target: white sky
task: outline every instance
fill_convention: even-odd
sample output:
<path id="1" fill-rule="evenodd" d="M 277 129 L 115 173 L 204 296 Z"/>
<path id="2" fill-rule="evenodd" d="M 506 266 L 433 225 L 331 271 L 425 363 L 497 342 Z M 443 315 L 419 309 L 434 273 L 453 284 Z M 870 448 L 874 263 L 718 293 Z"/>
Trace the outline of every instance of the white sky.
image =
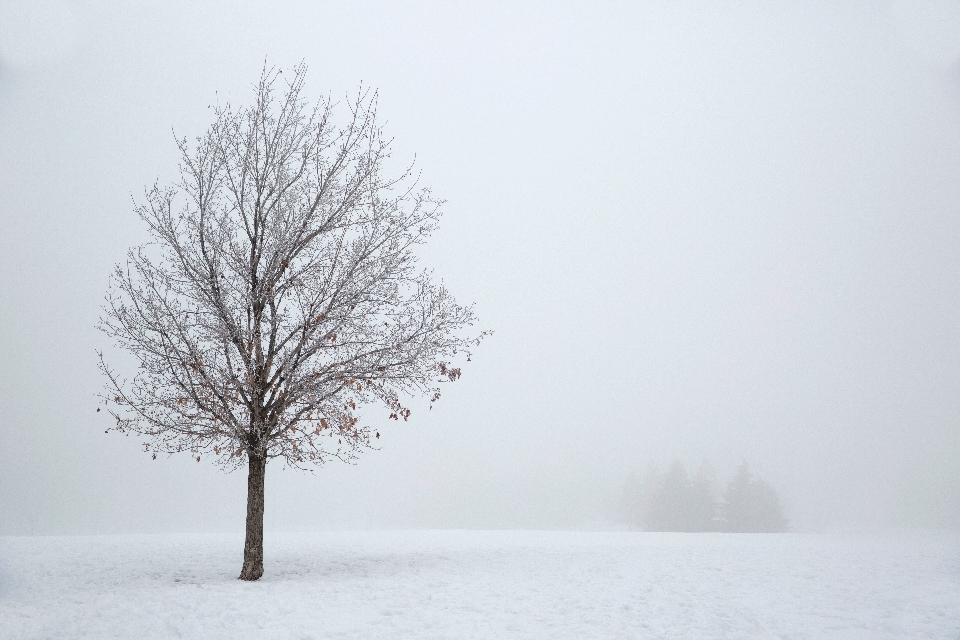
<path id="1" fill-rule="evenodd" d="M 147 237 L 130 204 L 144 186 L 173 179 L 177 161 L 171 131 L 192 137 L 206 130 L 215 100 L 247 101 L 265 59 L 282 66 L 307 61 L 309 93 L 341 95 L 374 86 L 400 161 L 415 158 L 426 183 L 448 201 L 444 223 L 422 256 L 462 301 L 475 301 L 482 327 L 496 330 L 435 409 L 383 427 L 382 447 L 352 467 L 330 464 L 311 475 L 268 469 L 267 527 L 580 527 L 609 521 L 626 475 L 679 458 L 690 468 L 709 458 L 725 478 L 744 457 L 779 490 L 797 530 L 889 525 L 960 526 L 960 3 L 707 3 L 364 3 L 0 2 L 0 516 L 0 534 L 241 528 L 246 477 L 182 458 L 152 462 L 132 438 L 102 434 L 107 420 L 94 412 L 99 385 L 95 351 L 110 345 L 94 328 L 111 266 Z"/>

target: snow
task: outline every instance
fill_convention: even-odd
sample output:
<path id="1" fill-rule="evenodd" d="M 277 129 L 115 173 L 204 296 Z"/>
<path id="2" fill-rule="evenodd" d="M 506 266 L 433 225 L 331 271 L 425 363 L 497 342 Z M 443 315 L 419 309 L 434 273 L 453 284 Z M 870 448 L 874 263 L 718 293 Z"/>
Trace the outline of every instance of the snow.
<path id="1" fill-rule="evenodd" d="M 0 538 L 0 637 L 9 639 L 70 638 L 298 638 L 864 638 L 960 638 L 960 538 L 949 534 L 849 535 L 751 534 L 689 534 L 612 532 L 457 531 L 266 534 L 266 575 L 256 584 L 237 581 L 243 539 L 237 535 L 163 535 Z"/>

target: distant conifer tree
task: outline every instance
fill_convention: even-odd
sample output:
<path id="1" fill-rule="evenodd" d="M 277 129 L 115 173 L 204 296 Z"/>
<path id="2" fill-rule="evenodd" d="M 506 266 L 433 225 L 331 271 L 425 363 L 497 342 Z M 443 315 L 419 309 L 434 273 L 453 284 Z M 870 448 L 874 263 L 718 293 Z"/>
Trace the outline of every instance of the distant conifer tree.
<path id="1" fill-rule="evenodd" d="M 728 485 L 724 497 L 725 530 L 732 532 L 785 532 L 788 528 L 788 520 L 784 517 L 778 495 L 774 489 L 762 479 L 752 478 L 745 460 L 740 466 L 736 475 Z"/>
<path id="2" fill-rule="evenodd" d="M 644 524 L 647 531 L 687 531 L 690 518 L 690 508 L 692 487 L 682 463 L 678 460 L 673 463 L 662 477 L 659 489 L 651 499 L 646 515 Z"/>
<path id="3" fill-rule="evenodd" d="M 710 465 L 705 460 L 700 466 L 691 483 L 691 502 L 690 509 L 691 517 L 688 530 L 701 532 L 716 531 L 719 525 L 718 512 L 718 496 L 716 474 Z"/>

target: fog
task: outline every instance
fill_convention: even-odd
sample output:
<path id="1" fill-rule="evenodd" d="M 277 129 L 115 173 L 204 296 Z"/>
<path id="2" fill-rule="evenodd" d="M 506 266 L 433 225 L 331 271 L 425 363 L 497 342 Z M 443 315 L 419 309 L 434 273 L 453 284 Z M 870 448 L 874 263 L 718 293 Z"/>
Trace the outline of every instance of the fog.
<path id="1" fill-rule="evenodd" d="M 743 459 L 778 491 L 794 531 L 893 527 L 960 528 L 960 5 L 954 3 L 747 3 L 711 8 L 705 3 L 235 3 L 24 2 L 0 3 L 0 534 L 241 530 L 247 478 L 183 456 L 151 461 L 138 440 L 104 432 L 110 420 L 96 409 L 96 350 L 112 346 L 95 328 L 111 267 L 148 237 L 131 204 L 146 186 L 174 180 L 177 160 L 173 134 L 194 138 L 212 122 L 211 103 L 248 101 L 264 64 L 308 63 L 307 93 L 316 98 L 374 87 L 398 161 L 415 160 L 423 182 L 447 201 L 442 227 L 420 255 L 461 301 L 475 303 L 481 328 L 495 331 L 431 411 L 419 404 L 406 424 L 367 414 L 385 437 L 354 466 L 331 462 L 310 473 L 267 467 L 267 530 L 378 528 L 602 528 L 618 526 L 617 506 L 628 475 L 680 459 L 690 470 L 707 459 L 726 480 Z"/>

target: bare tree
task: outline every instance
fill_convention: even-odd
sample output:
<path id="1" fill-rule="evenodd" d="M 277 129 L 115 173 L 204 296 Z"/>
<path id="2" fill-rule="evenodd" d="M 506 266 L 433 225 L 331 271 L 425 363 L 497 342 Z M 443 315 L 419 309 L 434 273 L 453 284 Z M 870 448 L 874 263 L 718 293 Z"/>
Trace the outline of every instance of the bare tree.
<path id="1" fill-rule="evenodd" d="M 115 421 L 114 430 L 145 435 L 147 452 L 209 455 L 226 468 L 248 467 L 246 534 L 241 580 L 257 580 L 263 573 L 264 476 L 268 459 L 279 458 L 296 468 L 336 458 L 349 462 L 379 434 L 360 424 L 359 407 L 372 403 L 383 406 L 393 420 L 411 415 L 400 399 L 427 395 L 432 403 L 440 397 L 438 382 L 457 380 L 461 370 L 452 364 L 457 354 L 469 361 L 469 349 L 483 334 L 467 339 L 462 332 L 474 322 L 472 308 L 458 305 L 445 288 L 417 266 L 413 251 L 437 226 L 440 202 L 418 185 L 409 168 L 393 178 L 384 176 L 391 148 L 376 120 L 376 96 L 360 93 L 351 103 L 344 127 L 333 124 L 334 105 L 328 98 L 313 106 L 301 97 L 306 68 L 302 64 L 287 74 L 266 68 L 256 88 L 256 103 L 246 108 L 217 107 L 213 124 L 192 149 L 185 138 L 177 142 L 181 154 L 180 181 L 170 188 L 150 188 L 135 211 L 148 226 L 153 242 L 131 250 L 112 276 L 100 328 L 137 360 L 137 373 L 129 380 L 108 366 L 100 352 L 100 367 L 108 380 L 102 398 Z M 275 91 L 282 78 L 288 78 L 284 91 Z"/>

